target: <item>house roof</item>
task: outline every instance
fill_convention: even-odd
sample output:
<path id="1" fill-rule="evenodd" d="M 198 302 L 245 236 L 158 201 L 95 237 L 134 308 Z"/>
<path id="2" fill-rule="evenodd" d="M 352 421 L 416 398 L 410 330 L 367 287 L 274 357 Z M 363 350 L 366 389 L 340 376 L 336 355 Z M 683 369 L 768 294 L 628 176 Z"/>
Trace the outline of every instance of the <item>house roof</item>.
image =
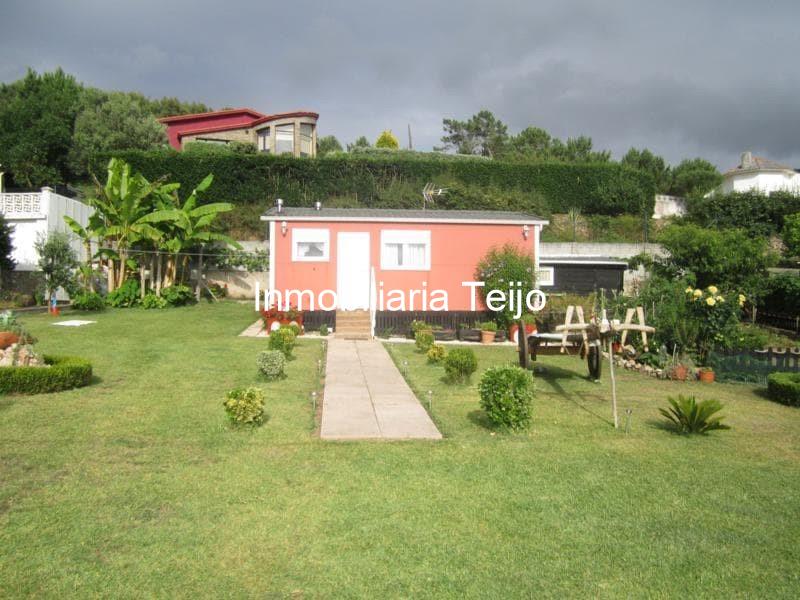
<path id="1" fill-rule="evenodd" d="M 744 172 L 763 171 L 795 171 L 792 167 L 773 160 L 761 157 L 749 155 L 750 156 L 743 156 L 742 160 L 739 165 L 725 172 L 724 175 L 731 175 Z"/>
<path id="2" fill-rule="evenodd" d="M 268 115 L 264 115 L 256 120 L 245 123 L 240 123 L 228 124 L 205 127 L 182 131 L 177 134 L 179 138 L 186 136 L 240 129 L 252 128 L 264 123 L 286 118 L 301 117 L 306 117 L 318 119 L 318 113 L 307 111 L 294 111 L 296 112 L 279 113 Z"/>
<path id="3" fill-rule="evenodd" d="M 259 119 L 266 116 L 264 114 L 249 108 L 236 108 L 217 111 L 212 111 L 201 113 L 197 113 L 162 117 L 157 120 L 162 123 L 172 123 L 204 117 L 229 116 L 237 114 L 243 114 L 251 116 L 255 119 Z"/>
<path id="4" fill-rule="evenodd" d="M 478 224 L 483 223 L 506 224 L 548 224 L 547 220 L 529 213 L 505 211 L 471 210 L 424 210 L 402 209 L 352 208 L 323 208 L 319 209 L 302 207 L 284 207 L 280 213 L 275 206 L 262 215 L 261 221 L 339 221 L 362 222 L 437 222 Z"/>

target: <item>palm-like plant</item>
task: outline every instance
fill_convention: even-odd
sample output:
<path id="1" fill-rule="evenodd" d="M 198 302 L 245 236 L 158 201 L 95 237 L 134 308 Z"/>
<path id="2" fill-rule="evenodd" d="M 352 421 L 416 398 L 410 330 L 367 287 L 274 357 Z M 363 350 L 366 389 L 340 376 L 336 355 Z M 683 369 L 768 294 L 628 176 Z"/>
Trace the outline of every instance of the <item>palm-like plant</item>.
<path id="1" fill-rule="evenodd" d="M 209 173 L 182 204 L 176 192 L 177 188 L 165 186 L 158 192 L 158 204 L 163 207 L 143 217 L 142 222 L 148 224 L 158 224 L 168 230 L 162 241 L 162 247 L 172 255 L 167 265 L 165 280 L 170 283 L 177 280 L 177 273 L 179 253 L 192 248 L 201 247 L 200 271 L 202 268 L 202 249 L 206 243 L 221 242 L 237 248 L 242 247 L 229 236 L 211 231 L 211 225 L 218 215 L 233 209 L 233 204 L 220 202 L 198 205 L 198 195 L 208 189 L 213 180 L 213 175 Z M 200 281 L 198 277 L 197 293 L 199 294 Z M 184 265 L 187 259 L 184 255 Z"/>
<path id="2" fill-rule="evenodd" d="M 711 430 L 724 429 L 731 429 L 728 425 L 721 423 L 723 416 L 713 416 L 724 407 L 718 400 L 706 400 L 698 403 L 694 396 L 688 397 L 679 394 L 677 398 L 667 397 L 671 407 L 667 409 L 659 408 L 660 413 L 667 418 L 679 433 L 693 433 L 704 434 Z"/>

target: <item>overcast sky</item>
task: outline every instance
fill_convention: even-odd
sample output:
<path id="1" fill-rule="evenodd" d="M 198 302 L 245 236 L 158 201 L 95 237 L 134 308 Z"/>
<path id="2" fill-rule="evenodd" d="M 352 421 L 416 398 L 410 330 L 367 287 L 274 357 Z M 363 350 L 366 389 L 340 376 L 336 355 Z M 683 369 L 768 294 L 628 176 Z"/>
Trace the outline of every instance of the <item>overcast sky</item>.
<path id="1" fill-rule="evenodd" d="M 491 109 L 514 132 L 534 124 L 560 137 L 588 135 L 618 158 L 631 146 L 647 147 L 675 163 L 686 157 L 703 156 L 724 169 L 734 166 L 744 149 L 800 168 L 800 6 L 799 2 L 605 1 L 562 2 L 484 0 L 420 1 L 333 0 L 319 1 L 96 0 L 3 0 L 0 10 L 0 80 L 7 82 L 21 77 L 29 65 L 40 72 L 60 66 L 86 84 L 109 89 L 136 90 L 150 96 L 174 96 L 215 106 L 247 106 L 266 113 L 308 108 L 320 113 L 319 135 L 335 134 L 344 144 L 363 134 L 373 141 L 384 127 L 393 130 L 405 146 L 407 125 L 411 125 L 415 148 L 429 149 L 440 141 L 442 117 L 465 118 L 483 108 Z"/>

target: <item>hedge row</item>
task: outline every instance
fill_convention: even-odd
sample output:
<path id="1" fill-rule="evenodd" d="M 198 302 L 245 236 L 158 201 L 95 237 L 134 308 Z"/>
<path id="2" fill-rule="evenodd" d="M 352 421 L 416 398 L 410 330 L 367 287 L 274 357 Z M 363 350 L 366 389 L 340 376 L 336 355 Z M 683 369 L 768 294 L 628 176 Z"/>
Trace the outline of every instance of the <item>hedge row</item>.
<path id="1" fill-rule="evenodd" d="M 782 372 L 777 372 L 769 375 L 767 379 L 768 387 L 768 394 L 771 399 L 790 406 L 800 406 L 800 373 Z"/>
<path id="2" fill-rule="evenodd" d="M 653 211 L 654 185 L 651 177 L 643 172 L 614 163 L 578 164 L 553 162 L 539 163 L 504 162 L 474 157 L 455 160 L 433 153 L 411 153 L 339 154 L 313 159 L 226 152 L 195 154 L 166 149 L 154 151 L 122 151 L 113 153 L 150 179 L 164 177 L 181 183 L 183 189 L 191 189 L 209 173 L 214 173 L 215 180 L 206 196 L 209 201 L 225 201 L 241 204 L 266 204 L 281 196 L 288 205 L 309 206 L 316 200 L 352 198 L 356 205 L 392 208 L 419 207 L 422 187 L 428 182 L 449 187 L 449 193 L 437 200 L 437 207 L 456 209 L 500 208 L 514 210 L 539 210 L 543 212 L 566 212 L 571 208 L 579 208 L 586 214 L 642 214 L 642 210 Z M 102 178 L 110 154 L 94 156 L 91 170 Z"/>
<path id="3" fill-rule="evenodd" d="M 45 356 L 43 361 L 51 367 L 8 366 L 0 367 L 0 393 L 9 393 L 32 394 L 56 392 L 73 388 L 86 386 L 91 382 L 92 374 L 92 364 L 81 358 L 69 356 Z"/>

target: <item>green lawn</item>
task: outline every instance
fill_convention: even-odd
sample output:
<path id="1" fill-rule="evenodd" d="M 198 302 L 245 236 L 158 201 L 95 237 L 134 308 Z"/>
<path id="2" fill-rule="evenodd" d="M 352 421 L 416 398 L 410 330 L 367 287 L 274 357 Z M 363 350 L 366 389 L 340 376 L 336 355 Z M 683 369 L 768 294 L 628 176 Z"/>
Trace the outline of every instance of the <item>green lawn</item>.
<path id="1" fill-rule="evenodd" d="M 584 364 L 571 357 L 543 357 L 546 373 L 538 375 L 534 425 L 528 434 L 508 435 L 491 432 L 479 412 L 475 385 L 453 386 L 441 382 L 442 368 L 429 366 L 410 344 L 390 347 L 398 362 L 409 361 L 409 379 L 417 392 L 433 391 L 433 416 L 447 438 L 441 442 L 325 443 L 316 438 L 309 394 L 318 384 L 316 369 L 322 345 L 303 339 L 282 383 L 263 383 L 256 374 L 254 359 L 266 341 L 236 337 L 254 318 L 251 306 L 225 303 L 161 311 L 112 311 L 90 316 L 99 323 L 81 328 L 57 328 L 43 315 L 24 318 L 45 352 L 81 354 L 94 362 L 97 382 L 89 388 L 52 395 L 0 398 L 0 596 L 316 597 L 717 596 L 797 597 L 800 586 L 800 411 L 769 402 L 749 386 L 664 383 L 626 372 L 619 375 L 620 407 L 634 409 L 631 434 L 613 431 L 606 386 L 586 380 Z M 724 401 L 731 429 L 700 438 L 684 438 L 658 428 L 657 407 L 678 390 Z M 225 424 L 221 402 L 226 389 L 261 384 L 268 392 L 269 423 L 255 431 L 233 432 Z M 478 348 L 480 368 L 515 360 L 512 348 Z"/>

